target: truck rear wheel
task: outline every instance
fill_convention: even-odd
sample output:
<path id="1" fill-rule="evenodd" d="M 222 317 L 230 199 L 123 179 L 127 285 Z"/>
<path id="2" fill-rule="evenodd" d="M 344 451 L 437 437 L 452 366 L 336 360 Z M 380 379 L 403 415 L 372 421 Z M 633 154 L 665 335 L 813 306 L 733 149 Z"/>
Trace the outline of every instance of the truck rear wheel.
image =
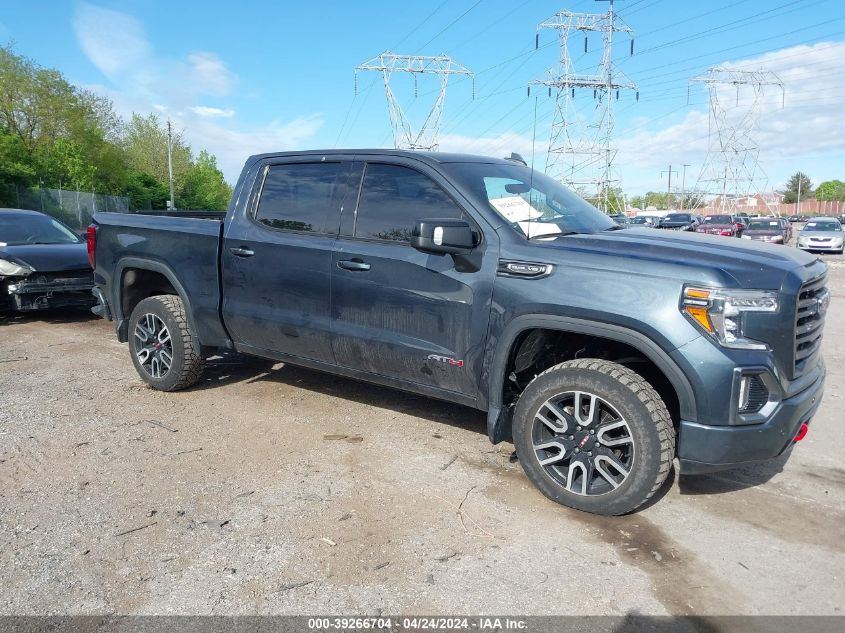
<path id="1" fill-rule="evenodd" d="M 199 342 L 189 326 L 183 302 L 180 297 L 172 295 L 160 295 L 147 298 L 139 302 L 132 312 L 129 325 L 129 344 L 132 361 L 140 377 L 155 389 L 163 391 L 175 391 L 191 386 L 199 380 L 204 365 Z"/>
<path id="2" fill-rule="evenodd" d="M 666 479 L 674 457 L 675 435 L 670 415 L 660 396 L 645 379 L 622 365 L 599 359 L 579 359 L 561 363 L 541 373 L 526 387 L 517 404 L 513 424 L 513 437 L 520 463 L 529 478 L 545 496 L 562 505 L 602 515 L 620 515 L 633 511 L 651 497 Z"/>

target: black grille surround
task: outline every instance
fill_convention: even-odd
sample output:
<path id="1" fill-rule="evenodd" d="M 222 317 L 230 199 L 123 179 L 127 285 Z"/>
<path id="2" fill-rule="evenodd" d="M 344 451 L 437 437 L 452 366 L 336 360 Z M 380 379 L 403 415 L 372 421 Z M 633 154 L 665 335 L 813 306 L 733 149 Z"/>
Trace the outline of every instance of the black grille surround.
<path id="1" fill-rule="evenodd" d="M 820 350 L 826 311 L 829 300 L 829 292 L 826 286 L 827 276 L 823 275 L 802 285 L 797 297 L 795 328 L 794 362 L 793 375 L 797 377 L 803 374 L 805 368 Z"/>

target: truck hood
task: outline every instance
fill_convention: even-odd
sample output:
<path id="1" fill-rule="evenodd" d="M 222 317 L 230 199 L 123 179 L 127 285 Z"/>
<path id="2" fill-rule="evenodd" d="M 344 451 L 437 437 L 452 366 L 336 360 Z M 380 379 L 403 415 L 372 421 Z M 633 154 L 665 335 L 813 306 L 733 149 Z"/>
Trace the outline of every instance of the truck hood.
<path id="1" fill-rule="evenodd" d="M 643 264 L 664 264 L 668 266 L 682 264 L 688 267 L 722 272 L 733 278 L 739 287 L 779 290 L 786 274 L 796 269 L 811 266 L 819 258 L 794 248 L 773 249 L 769 244 L 747 240 L 730 239 L 698 233 L 656 231 L 648 229 L 631 228 L 624 230 L 593 234 L 572 235 L 541 242 L 549 247 L 616 257 L 631 261 L 631 265 L 626 267 L 624 263 L 615 265 L 622 272 L 635 268 L 654 268 Z"/>
<path id="2" fill-rule="evenodd" d="M 90 265 L 88 261 L 86 243 L 68 243 L 66 244 L 41 244 L 9 245 L 0 247 L 0 257 L 23 263 L 40 272 L 58 272 L 71 270 L 90 269 Z"/>

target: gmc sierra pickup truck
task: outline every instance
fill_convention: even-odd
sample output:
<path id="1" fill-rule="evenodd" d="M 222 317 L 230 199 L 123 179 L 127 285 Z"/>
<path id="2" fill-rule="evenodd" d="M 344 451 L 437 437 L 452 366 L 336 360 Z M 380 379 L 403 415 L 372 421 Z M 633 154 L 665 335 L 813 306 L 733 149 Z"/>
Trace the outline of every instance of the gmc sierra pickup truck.
<path id="1" fill-rule="evenodd" d="M 529 169 L 522 161 L 440 153 L 375 150 L 263 154 L 247 160 L 226 214 L 155 215 L 97 214 L 87 236 L 100 314 L 113 320 L 140 377 L 154 388 L 166 391 L 186 388 L 200 379 L 204 358 L 220 347 L 403 389 L 485 410 L 490 441 L 512 441 L 527 477 L 551 500 L 589 512 L 614 515 L 634 511 L 662 485 L 676 456 L 682 473 L 696 474 L 769 459 L 789 451 L 805 434 L 822 397 L 825 369 L 819 350 L 829 296 L 824 262 L 799 250 L 693 233 L 622 227 L 551 178 Z"/>

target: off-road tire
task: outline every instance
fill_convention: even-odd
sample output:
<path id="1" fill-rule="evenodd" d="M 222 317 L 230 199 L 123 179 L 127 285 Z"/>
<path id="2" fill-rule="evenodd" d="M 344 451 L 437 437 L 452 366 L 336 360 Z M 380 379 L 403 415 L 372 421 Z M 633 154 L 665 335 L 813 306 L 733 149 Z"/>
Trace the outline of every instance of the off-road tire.
<path id="1" fill-rule="evenodd" d="M 140 377 L 148 384 L 157 390 L 170 392 L 184 389 L 196 383 L 202 375 L 204 364 L 200 343 L 190 327 L 185 309 L 184 303 L 180 297 L 173 295 L 159 295 L 144 299 L 137 304 L 130 317 L 128 334 L 131 359 Z M 169 331 L 172 344 L 172 363 L 166 373 L 160 377 L 154 377 L 142 366 L 137 354 L 138 339 L 134 334 L 139 321 L 147 314 L 154 315 L 163 321 Z"/>
<path id="2" fill-rule="evenodd" d="M 632 512 L 648 500 L 662 486 L 670 471 L 675 451 L 675 433 L 670 415 L 660 396 L 642 376 L 619 364 L 601 359 L 579 359 L 565 362 L 549 368 L 535 377 L 520 396 L 513 418 L 513 438 L 519 460 L 527 476 L 547 498 L 563 505 L 600 515 L 620 515 Z M 619 486 L 607 493 L 592 496 L 570 491 L 550 475 L 537 456 L 532 437 L 535 417 L 545 402 L 559 394 L 578 391 L 592 393 L 607 401 L 620 413 L 628 424 L 634 443 L 634 458 L 629 474 Z"/>

